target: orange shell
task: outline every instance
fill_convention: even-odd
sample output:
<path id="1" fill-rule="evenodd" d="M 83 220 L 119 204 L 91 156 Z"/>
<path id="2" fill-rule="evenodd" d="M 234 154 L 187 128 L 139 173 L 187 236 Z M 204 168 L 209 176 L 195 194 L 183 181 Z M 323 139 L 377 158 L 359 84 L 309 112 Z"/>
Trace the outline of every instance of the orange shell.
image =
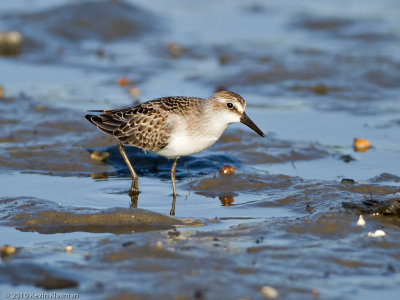
<path id="1" fill-rule="evenodd" d="M 353 146 L 355 151 L 358 152 L 364 152 L 368 150 L 371 146 L 370 142 L 366 139 L 362 138 L 354 138 Z"/>
<path id="2" fill-rule="evenodd" d="M 219 173 L 221 175 L 230 175 L 234 174 L 234 168 L 232 166 L 228 165 L 225 165 L 220 168 Z"/>

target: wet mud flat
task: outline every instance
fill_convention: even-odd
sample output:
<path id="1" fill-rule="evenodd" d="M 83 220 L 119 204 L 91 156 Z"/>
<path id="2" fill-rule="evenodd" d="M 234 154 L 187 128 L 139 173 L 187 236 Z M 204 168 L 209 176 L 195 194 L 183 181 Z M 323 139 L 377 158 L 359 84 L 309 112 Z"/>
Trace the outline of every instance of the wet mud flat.
<path id="1" fill-rule="evenodd" d="M 112 1 L 52 2 L 41 0 L 30 6 L 14 3 L 1 3 L 0 31 L 19 31 L 23 39 L 21 44 L 6 48 L 0 41 L 0 68 L 5 76 L 0 76 L 0 221 L 1 245 L 0 283 L 1 293 L 51 293 L 78 295 L 82 299 L 355 299 L 396 298 L 400 291 L 400 238 L 399 111 L 399 57 L 397 46 L 400 39 L 397 1 L 385 1 L 386 8 L 372 1 L 348 5 L 345 14 L 339 5 L 312 1 L 307 4 L 251 4 L 246 1 L 230 3 L 207 1 L 197 4 L 176 0 L 166 5 L 162 2 Z M 186 95 L 207 97 L 218 89 L 231 89 L 246 97 L 248 113 L 268 135 L 263 140 L 240 126 L 231 126 L 217 144 L 202 153 L 180 159 L 177 170 L 178 195 L 173 216 L 168 215 L 173 206 L 169 176 L 171 161 L 134 149 L 126 149 L 139 176 L 140 193 L 137 202 L 128 196 L 129 173 L 112 139 L 102 135 L 82 118 L 87 109 L 116 108 L 167 95 Z M 355 137 L 370 139 L 372 146 L 361 152 L 352 147 Z M 223 165 L 233 166 L 234 174 L 225 175 L 218 172 Z"/>
<path id="2" fill-rule="evenodd" d="M 313 185 L 301 187 L 296 195 L 267 204 L 271 207 L 296 202 L 297 209 L 307 211 L 306 216 L 293 218 L 273 218 L 266 220 L 248 220 L 224 230 L 200 230 L 193 226 L 208 226 L 218 223 L 224 223 L 224 219 L 202 220 L 180 220 L 138 209 L 114 209 L 99 212 L 93 209 L 77 208 L 64 208 L 50 202 L 31 198 L 2 199 L 1 224 L 14 227 L 19 230 L 47 234 L 63 233 L 75 231 L 113 233 L 118 235 L 103 234 L 83 238 L 35 244 L 30 246 L 17 247 L 16 253 L 8 256 L 3 254 L 1 282 L 16 285 L 5 290 L 29 290 L 33 287 L 78 294 L 84 298 L 125 299 L 129 298 L 146 299 L 191 299 L 195 298 L 212 299 L 219 298 L 234 299 L 246 297 L 253 299 L 263 298 L 261 290 L 266 286 L 272 287 L 285 299 L 307 299 L 317 296 L 332 298 L 349 298 L 360 295 L 360 290 L 375 296 L 382 294 L 394 296 L 398 293 L 392 284 L 399 271 L 399 254 L 398 209 L 391 211 L 366 211 L 359 207 L 357 211 L 332 205 L 358 191 L 338 184 L 328 187 Z M 320 190 L 324 195 L 322 201 L 312 202 L 307 194 L 303 193 L 304 188 Z M 379 228 L 387 234 L 382 237 L 370 237 L 368 233 Z M 358 213 L 363 213 L 366 221 L 366 226 L 357 226 Z M 394 191 L 390 188 L 379 188 L 382 194 L 390 198 Z M 398 203 L 399 199 L 391 199 L 392 204 Z M 254 204 L 265 208 L 265 204 Z"/>

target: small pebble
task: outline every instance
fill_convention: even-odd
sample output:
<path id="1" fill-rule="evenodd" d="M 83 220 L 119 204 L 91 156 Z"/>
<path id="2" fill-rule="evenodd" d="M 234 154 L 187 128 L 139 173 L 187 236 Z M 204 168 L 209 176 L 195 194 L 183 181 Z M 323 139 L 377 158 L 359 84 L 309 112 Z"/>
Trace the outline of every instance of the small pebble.
<path id="1" fill-rule="evenodd" d="M 278 298 L 279 294 L 277 290 L 275 288 L 268 286 L 263 286 L 261 290 L 261 294 L 265 297 L 270 299 L 274 299 Z"/>
<path id="2" fill-rule="evenodd" d="M 4 94 L 4 89 L 0 84 L 0 98 L 2 98 Z"/>
<path id="3" fill-rule="evenodd" d="M 16 31 L 8 31 L 4 32 L 0 32 L 0 43 L 8 44 L 13 45 L 20 45 L 22 42 L 23 38 L 20 32 Z"/>
<path id="4" fill-rule="evenodd" d="M 91 173 L 91 178 L 96 179 L 107 179 L 108 177 L 108 173 L 106 172 L 103 172 L 99 173 Z"/>
<path id="5" fill-rule="evenodd" d="M 360 215 L 358 221 L 357 222 L 357 226 L 365 226 L 366 223 L 362 215 Z"/>
<path id="6" fill-rule="evenodd" d="M 364 152 L 368 150 L 371 146 L 370 142 L 366 139 L 362 138 L 354 138 L 353 145 L 355 151 L 358 152 Z"/>
<path id="7" fill-rule="evenodd" d="M 47 108 L 43 105 L 40 104 L 36 105 L 35 104 L 35 109 L 37 112 L 41 112 L 45 110 Z"/>
<path id="8" fill-rule="evenodd" d="M 227 64 L 229 60 L 229 56 L 225 55 L 220 55 L 218 58 L 219 64 L 221 65 L 225 65 Z"/>
<path id="9" fill-rule="evenodd" d="M 228 165 L 225 165 L 220 168 L 219 173 L 221 175 L 233 175 L 234 173 L 234 168 L 232 166 Z"/>
<path id="10" fill-rule="evenodd" d="M 12 56 L 20 54 L 20 50 L 23 39 L 23 37 L 20 32 L 16 31 L 9 31 L 5 32 L 0 32 L 0 55 L 12 55 Z"/>
<path id="11" fill-rule="evenodd" d="M 128 89 L 128 93 L 133 97 L 135 97 L 139 95 L 140 93 L 140 89 L 136 87 L 132 87 Z"/>
<path id="12" fill-rule="evenodd" d="M 355 181 L 353 179 L 347 178 L 343 178 L 341 181 L 342 184 L 355 184 Z"/>
<path id="13" fill-rule="evenodd" d="M 68 253 L 72 253 L 73 251 L 73 247 L 71 245 L 67 245 L 65 248 L 65 251 Z"/>
<path id="14" fill-rule="evenodd" d="M 312 291 L 312 295 L 313 297 L 317 297 L 319 293 L 317 289 L 313 289 Z"/>
<path id="15" fill-rule="evenodd" d="M 346 163 L 348 163 L 352 161 L 357 160 L 355 158 L 350 155 L 340 155 L 342 156 L 338 157 Z"/>
<path id="16" fill-rule="evenodd" d="M 231 196 L 219 196 L 219 200 L 221 201 L 222 206 L 231 206 L 234 201 L 234 198 Z"/>
<path id="17" fill-rule="evenodd" d="M 163 249 L 163 243 L 161 241 L 157 241 L 156 246 L 155 245 L 156 249 L 162 250 L 160 249 Z"/>
<path id="18" fill-rule="evenodd" d="M 170 54 L 174 57 L 179 57 L 181 54 L 182 50 L 181 46 L 176 43 L 168 43 L 167 46 L 167 48 Z"/>
<path id="19" fill-rule="evenodd" d="M 121 77 L 117 79 L 117 84 L 120 86 L 126 86 L 130 84 L 129 80 L 125 77 Z"/>
<path id="20" fill-rule="evenodd" d="M 103 161 L 107 159 L 108 158 L 110 154 L 107 152 L 106 152 L 95 151 L 91 153 L 91 159 L 99 161 Z"/>
<path id="21" fill-rule="evenodd" d="M 4 245 L 1 247 L 0 254 L 1 252 L 1 257 L 6 257 L 12 255 L 16 252 L 16 248 L 12 246 L 8 245 Z"/>
<path id="22" fill-rule="evenodd" d="M 319 84 L 313 87 L 313 92 L 316 94 L 323 95 L 327 93 L 328 92 L 328 88 L 327 86 L 322 84 Z"/>
<path id="23" fill-rule="evenodd" d="M 368 232 L 368 237 L 381 237 L 386 236 L 386 233 L 382 230 L 376 230 L 374 233 L 370 232 Z"/>

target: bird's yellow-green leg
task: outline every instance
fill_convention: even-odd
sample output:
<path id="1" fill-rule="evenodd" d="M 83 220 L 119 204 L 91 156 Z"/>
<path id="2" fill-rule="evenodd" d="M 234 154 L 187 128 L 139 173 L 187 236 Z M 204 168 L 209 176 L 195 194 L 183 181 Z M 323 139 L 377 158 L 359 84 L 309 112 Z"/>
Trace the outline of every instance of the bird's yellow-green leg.
<path id="1" fill-rule="evenodd" d="M 174 162 L 173 162 L 170 174 L 171 174 L 171 178 L 173 187 L 173 194 L 174 196 L 178 195 L 176 193 L 176 184 L 175 179 L 176 169 L 177 161 L 179 157 L 177 158 L 175 158 Z"/>
<path id="2" fill-rule="evenodd" d="M 173 189 L 173 199 L 172 206 L 170 211 L 170 215 L 175 215 L 175 209 L 176 195 L 176 180 L 175 182 L 176 167 L 178 158 L 175 158 L 175 159 L 172 165 L 171 172 L 171 177 Z"/>
<path id="3" fill-rule="evenodd" d="M 129 160 L 122 144 L 123 143 L 119 143 L 118 146 L 118 150 L 119 150 L 121 154 L 131 173 L 132 181 L 130 192 L 130 194 L 137 194 L 139 193 L 138 186 L 138 177 L 131 164 Z"/>

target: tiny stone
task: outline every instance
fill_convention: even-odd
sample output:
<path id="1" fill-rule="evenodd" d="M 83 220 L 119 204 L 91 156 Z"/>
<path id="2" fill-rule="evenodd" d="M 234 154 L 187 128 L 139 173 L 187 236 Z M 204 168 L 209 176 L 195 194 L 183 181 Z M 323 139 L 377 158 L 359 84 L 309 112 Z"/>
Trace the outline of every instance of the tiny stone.
<path id="1" fill-rule="evenodd" d="M 232 166 L 228 165 L 225 165 L 220 168 L 219 173 L 221 175 L 233 175 L 234 173 L 234 168 Z"/>
<path id="2" fill-rule="evenodd" d="M 222 206 L 231 206 L 234 201 L 234 198 L 231 196 L 219 196 L 219 200 L 221 201 Z"/>
<path id="3" fill-rule="evenodd" d="M 68 244 L 65 248 L 65 251 L 68 253 L 72 253 L 73 251 L 73 247 L 69 245 Z"/>
<path id="4" fill-rule="evenodd" d="M 95 151 L 91 153 L 91 159 L 99 161 L 103 161 L 105 160 L 109 157 L 109 153 L 107 152 L 106 152 Z"/>
<path id="5" fill-rule="evenodd" d="M 130 84 L 129 80 L 125 77 L 121 77 L 117 79 L 117 84 L 120 86 L 126 86 Z"/>
<path id="6" fill-rule="evenodd" d="M 5 257 L 13 254 L 16 252 L 16 248 L 12 246 L 8 245 L 3 245 L 1 248 L 0 253 L 1 251 L 1 257 Z"/>
<path id="7" fill-rule="evenodd" d="M 355 184 L 355 181 L 353 179 L 347 178 L 343 178 L 341 181 L 342 184 Z"/>
<path id="8" fill-rule="evenodd" d="M 386 233 L 382 230 L 376 230 L 374 233 L 370 232 L 368 232 L 368 237 L 381 237 L 386 236 Z"/>
<path id="9" fill-rule="evenodd" d="M 159 250 L 163 249 L 163 243 L 161 241 L 157 241 L 156 246 L 155 245 L 156 249 L 161 249 Z"/>
<path id="10" fill-rule="evenodd" d="M 179 57 L 181 54 L 182 50 L 181 46 L 175 43 L 168 43 L 167 46 L 167 48 L 170 54 L 174 57 Z"/>
<path id="11" fill-rule="evenodd" d="M 370 142 L 366 139 L 362 138 L 354 138 L 353 143 L 354 150 L 357 152 L 364 152 L 370 148 L 371 146 Z"/>
<path id="12" fill-rule="evenodd" d="M 139 95 L 140 93 L 140 89 L 136 87 L 131 87 L 130 89 L 129 87 L 128 93 L 133 97 L 135 97 Z"/>
<path id="13" fill-rule="evenodd" d="M 357 222 L 357 226 L 365 226 L 366 223 L 362 215 L 360 215 L 358 221 Z"/>
<path id="14" fill-rule="evenodd" d="M 277 290 L 275 288 L 268 286 L 263 286 L 261 290 L 261 294 L 265 297 L 270 299 L 274 299 L 278 298 L 279 294 Z"/>
<path id="15" fill-rule="evenodd" d="M 350 155 L 340 155 L 342 156 L 338 157 L 346 163 L 348 163 L 355 160 L 355 158 L 354 158 Z"/>
<path id="16" fill-rule="evenodd" d="M 327 93 L 328 91 L 328 90 L 327 86 L 326 86 L 322 84 L 319 84 L 313 87 L 313 92 L 316 94 L 323 95 Z"/>

